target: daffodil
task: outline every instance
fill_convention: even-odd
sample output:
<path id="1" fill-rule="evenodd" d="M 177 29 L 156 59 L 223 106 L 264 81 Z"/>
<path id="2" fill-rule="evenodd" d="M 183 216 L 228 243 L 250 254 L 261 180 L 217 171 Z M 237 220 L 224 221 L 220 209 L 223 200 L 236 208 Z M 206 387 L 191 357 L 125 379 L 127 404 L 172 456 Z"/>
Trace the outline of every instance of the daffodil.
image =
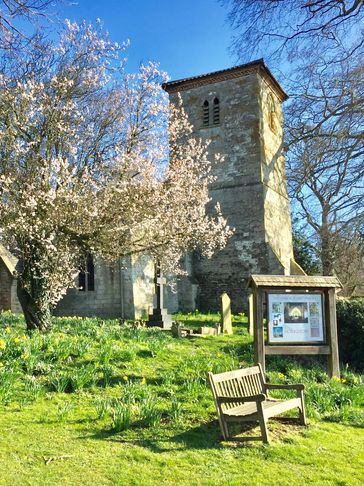
<path id="1" fill-rule="evenodd" d="M 6 345 L 5 340 L 1 339 L 0 340 L 0 349 L 5 349 Z"/>
<path id="2" fill-rule="evenodd" d="M 146 380 L 145 377 L 143 377 L 140 382 L 141 385 L 145 385 L 146 384 Z"/>
<path id="3" fill-rule="evenodd" d="M 128 381 L 128 376 L 124 375 L 123 378 L 124 381 Z"/>

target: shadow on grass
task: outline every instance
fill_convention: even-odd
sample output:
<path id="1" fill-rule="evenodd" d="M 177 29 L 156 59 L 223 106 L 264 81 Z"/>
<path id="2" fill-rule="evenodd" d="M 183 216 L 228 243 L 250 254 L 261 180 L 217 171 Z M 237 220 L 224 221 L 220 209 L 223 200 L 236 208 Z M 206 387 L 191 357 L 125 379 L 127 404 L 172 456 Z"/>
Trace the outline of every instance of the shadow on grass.
<path id="1" fill-rule="evenodd" d="M 213 449 L 217 450 L 226 447 L 226 443 L 221 442 L 222 439 L 218 422 L 212 420 L 211 422 L 200 425 L 174 435 L 169 436 L 167 431 L 160 430 L 151 432 L 150 436 L 138 437 L 124 437 L 112 430 L 98 430 L 95 434 L 79 437 L 81 439 L 85 439 L 106 440 L 134 446 L 144 447 L 155 453 L 171 452 L 178 450 L 200 450 Z M 241 430 L 241 426 L 234 432 L 252 435 L 254 430 L 258 425 L 255 423 L 244 424 L 244 431 Z M 239 441 L 238 437 L 229 443 L 235 447 L 238 445 L 245 446 L 251 446 L 253 443 L 249 441 Z"/>
<path id="2" fill-rule="evenodd" d="M 174 435 L 169 435 L 171 431 L 165 430 L 152 430 L 145 436 L 145 430 L 140 432 L 141 437 L 123 437 L 119 433 L 112 430 L 97 430 L 94 434 L 78 437 L 82 439 L 109 440 L 110 441 L 139 446 L 147 448 L 154 452 L 165 452 L 180 449 L 217 449 L 221 447 L 220 440 L 220 431 L 218 422 L 213 421 L 205 424 L 200 425 Z"/>
<path id="3" fill-rule="evenodd" d="M 357 416 L 350 419 L 344 420 L 339 416 L 325 417 L 321 421 L 329 423 L 334 424 L 339 424 L 343 426 L 347 426 L 355 428 L 364 428 L 364 411 L 363 413 Z"/>

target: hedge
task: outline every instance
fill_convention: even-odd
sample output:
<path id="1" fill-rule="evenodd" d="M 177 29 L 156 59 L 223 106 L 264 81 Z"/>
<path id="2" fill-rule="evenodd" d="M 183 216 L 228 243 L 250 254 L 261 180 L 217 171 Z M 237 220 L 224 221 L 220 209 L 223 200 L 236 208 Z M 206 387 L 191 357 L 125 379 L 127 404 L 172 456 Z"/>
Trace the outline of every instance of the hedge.
<path id="1" fill-rule="evenodd" d="M 338 333 L 340 360 L 345 366 L 347 363 L 350 367 L 360 371 L 364 371 L 364 299 L 355 299 L 351 300 L 339 300 L 337 303 L 337 313 Z"/>

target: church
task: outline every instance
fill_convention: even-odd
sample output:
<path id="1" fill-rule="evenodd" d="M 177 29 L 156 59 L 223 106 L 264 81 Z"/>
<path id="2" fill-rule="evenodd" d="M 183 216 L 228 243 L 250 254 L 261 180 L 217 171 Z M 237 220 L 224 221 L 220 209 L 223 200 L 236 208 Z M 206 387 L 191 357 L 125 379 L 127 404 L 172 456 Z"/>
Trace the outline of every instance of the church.
<path id="1" fill-rule="evenodd" d="M 227 292 L 231 299 L 233 312 L 239 312 L 246 307 L 246 283 L 250 274 L 265 274 L 288 275 L 303 272 L 293 259 L 290 207 L 286 186 L 282 118 L 282 104 L 288 97 L 262 59 L 250 63 L 219 71 L 169 82 L 162 85 L 173 103 L 180 96 L 196 137 L 211 140 L 208 149 L 215 181 L 210 185 L 211 208 L 219 201 L 224 217 L 235 231 L 225 248 L 208 260 L 197 254 L 186 254 L 184 264 L 187 275 L 178 279 L 173 289 L 166 288 L 165 302 L 169 312 L 200 310 L 204 312 L 218 310 L 220 293 Z M 86 262 L 86 271 L 79 275 L 78 288 L 70 288 L 55 310 L 55 314 L 62 315 L 138 318 L 151 312 L 155 290 L 154 277 L 154 265 L 147 256 L 139 257 L 132 256 L 109 265 L 89 255 Z M 0 248 L 0 310 L 19 311 L 13 276 L 16 260 L 4 248 Z M 213 165 L 215 154 L 223 155 L 223 161 Z"/>

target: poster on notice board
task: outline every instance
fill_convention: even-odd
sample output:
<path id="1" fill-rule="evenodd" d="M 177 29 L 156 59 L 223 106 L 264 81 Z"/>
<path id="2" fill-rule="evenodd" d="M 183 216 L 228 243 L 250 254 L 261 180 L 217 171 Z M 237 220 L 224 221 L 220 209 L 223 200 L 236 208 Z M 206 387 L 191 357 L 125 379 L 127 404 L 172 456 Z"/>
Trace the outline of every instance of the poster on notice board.
<path id="1" fill-rule="evenodd" d="M 273 293 L 268 293 L 268 343 L 315 343 L 324 341 L 323 304 L 322 294 L 316 293 L 306 293 L 302 294 L 288 293 L 281 294 Z"/>

